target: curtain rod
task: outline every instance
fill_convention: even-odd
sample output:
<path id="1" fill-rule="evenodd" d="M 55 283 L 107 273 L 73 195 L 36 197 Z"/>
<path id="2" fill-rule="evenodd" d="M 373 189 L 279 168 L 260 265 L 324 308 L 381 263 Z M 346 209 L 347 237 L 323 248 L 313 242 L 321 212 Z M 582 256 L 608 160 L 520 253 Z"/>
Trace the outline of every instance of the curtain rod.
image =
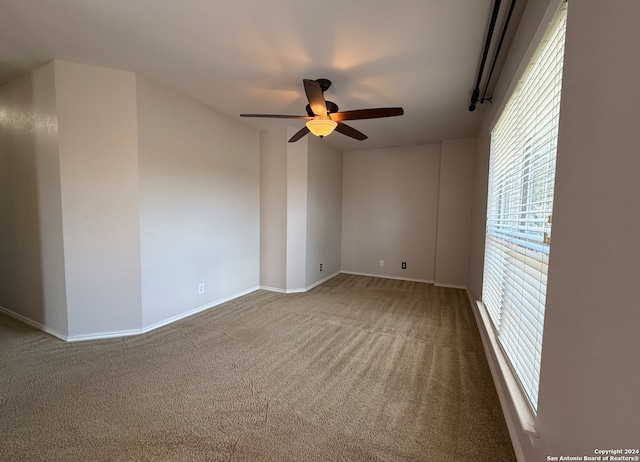
<path id="1" fill-rule="evenodd" d="M 514 8 L 516 0 L 512 0 L 502 31 L 501 35 L 493 60 L 489 75 L 486 81 L 482 97 L 480 97 L 480 87 L 490 45 L 492 40 L 496 22 L 500 7 L 501 0 L 495 0 L 484 48 L 482 59 L 477 78 L 476 86 L 472 94 L 469 107 L 469 111 L 474 111 L 478 102 L 483 103 L 485 100 L 491 102 L 491 97 L 487 98 L 486 95 L 490 80 L 492 76 L 506 33 Z"/>
<path id="2" fill-rule="evenodd" d="M 486 97 L 487 90 L 500 52 L 506 33 L 513 12 L 516 0 L 512 0 L 503 28 L 501 35 L 500 40 L 497 47 L 489 74 L 485 84 L 485 86 L 480 102 L 487 100 L 491 102 L 491 97 L 487 98 Z"/>
<path id="3" fill-rule="evenodd" d="M 471 101 L 469 107 L 469 111 L 474 111 L 480 95 L 480 85 L 491 41 L 501 2 L 501 0 L 495 0 L 492 14 L 487 34 L 481 63 L 478 74 L 476 85 L 471 97 Z"/>

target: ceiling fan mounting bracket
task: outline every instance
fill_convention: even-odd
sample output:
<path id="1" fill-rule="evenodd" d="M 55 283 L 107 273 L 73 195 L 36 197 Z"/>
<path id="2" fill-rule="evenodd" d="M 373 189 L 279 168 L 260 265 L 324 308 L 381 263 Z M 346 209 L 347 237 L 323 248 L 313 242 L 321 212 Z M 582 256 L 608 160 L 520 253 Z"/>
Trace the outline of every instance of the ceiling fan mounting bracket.
<path id="1" fill-rule="evenodd" d="M 318 82 L 321 88 L 322 92 L 324 92 L 330 87 L 332 83 L 329 79 L 321 78 L 320 79 L 316 79 L 316 82 Z"/>

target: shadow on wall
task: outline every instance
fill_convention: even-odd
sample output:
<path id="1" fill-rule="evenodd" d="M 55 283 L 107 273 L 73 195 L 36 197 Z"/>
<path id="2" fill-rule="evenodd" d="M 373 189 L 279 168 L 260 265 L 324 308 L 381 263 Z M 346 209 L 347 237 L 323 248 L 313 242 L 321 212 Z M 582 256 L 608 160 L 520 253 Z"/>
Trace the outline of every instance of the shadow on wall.
<path id="1" fill-rule="evenodd" d="M 0 306 L 41 324 L 45 324 L 44 304 L 41 211 L 39 183 L 39 166 L 40 156 L 38 139 L 47 128 L 35 109 L 34 96 L 34 82 L 29 76 L 9 84 L 0 89 L 0 106 L 3 112 L 0 129 Z"/>

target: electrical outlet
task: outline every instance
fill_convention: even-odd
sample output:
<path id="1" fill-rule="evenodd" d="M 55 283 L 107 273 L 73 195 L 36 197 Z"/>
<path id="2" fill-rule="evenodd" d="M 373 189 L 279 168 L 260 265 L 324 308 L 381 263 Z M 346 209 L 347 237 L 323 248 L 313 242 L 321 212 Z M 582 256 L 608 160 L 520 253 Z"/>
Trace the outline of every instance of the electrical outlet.
<path id="1" fill-rule="evenodd" d="M 401 268 L 404 269 L 408 268 L 407 267 L 407 263 L 406 262 L 402 262 L 401 264 Z"/>
<path id="2" fill-rule="evenodd" d="M 204 283 L 200 283 L 198 286 L 198 294 L 204 294 L 205 292 L 205 285 Z"/>
<path id="3" fill-rule="evenodd" d="M 322 271 L 323 271 L 323 265 L 324 264 L 320 263 L 320 267 L 319 270 Z"/>
<path id="4" fill-rule="evenodd" d="M 379 265 L 380 267 L 384 267 L 384 260 L 380 259 L 382 260 L 379 260 Z"/>

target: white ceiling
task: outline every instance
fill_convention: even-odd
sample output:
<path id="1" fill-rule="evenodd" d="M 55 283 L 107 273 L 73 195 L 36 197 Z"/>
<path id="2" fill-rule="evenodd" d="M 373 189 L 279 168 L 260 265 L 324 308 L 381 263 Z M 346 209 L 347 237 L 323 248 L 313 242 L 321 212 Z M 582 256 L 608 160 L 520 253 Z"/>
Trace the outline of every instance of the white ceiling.
<path id="1" fill-rule="evenodd" d="M 301 79 L 329 78 L 334 84 L 324 95 L 344 110 L 394 106 L 404 106 L 405 116 L 348 122 L 370 138 L 359 142 L 335 132 L 324 140 L 342 150 L 423 144 L 475 135 L 482 107 L 472 114 L 467 110 L 476 79 L 494 0 L 90 0 L 0 0 L 0 85 L 53 59 L 133 71 L 197 100 L 241 124 L 260 130 L 287 125 L 302 128 L 304 120 L 240 119 L 239 113 L 305 114 L 306 100 Z"/>

